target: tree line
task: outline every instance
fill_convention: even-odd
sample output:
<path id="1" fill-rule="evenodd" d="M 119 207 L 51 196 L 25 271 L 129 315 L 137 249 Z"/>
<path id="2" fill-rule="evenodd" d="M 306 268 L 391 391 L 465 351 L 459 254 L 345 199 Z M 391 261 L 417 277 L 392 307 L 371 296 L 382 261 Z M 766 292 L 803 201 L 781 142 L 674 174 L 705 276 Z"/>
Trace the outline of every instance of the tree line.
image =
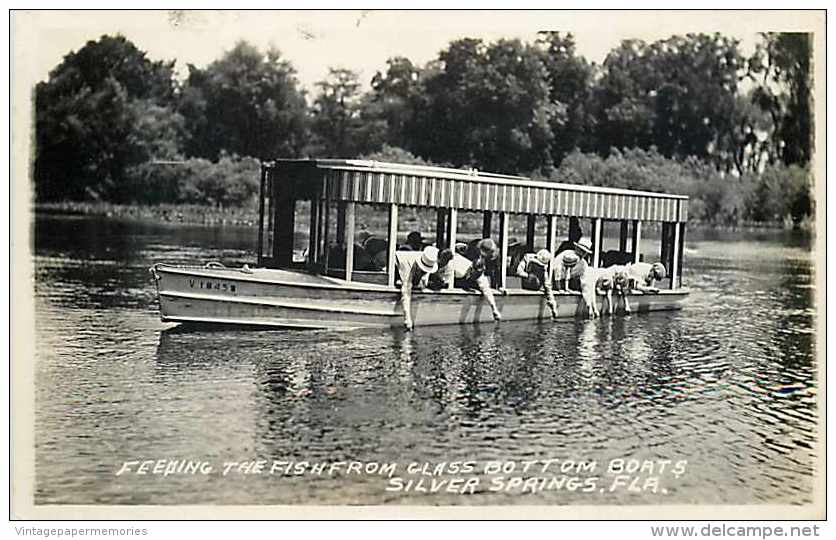
<path id="1" fill-rule="evenodd" d="M 222 206 L 252 204 L 258 185 L 258 161 L 283 157 L 369 158 L 465 167 L 555 181 L 666 191 L 693 196 L 693 218 L 715 222 L 801 220 L 813 213 L 809 167 L 812 152 L 810 34 L 763 33 L 753 55 L 744 55 L 737 40 L 717 34 L 689 34 L 652 42 L 625 39 L 599 65 L 578 54 L 572 34 L 540 32 L 535 41 L 462 39 L 453 41 L 433 60 L 421 66 L 404 57 L 393 57 L 372 77 L 369 90 L 355 71 L 333 67 L 311 95 L 301 88 L 293 65 L 276 49 L 262 51 L 243 40 L 203 69 L 189 64 L 186 78 L 176 78 L 173 61 L 153 60 L 122 35 L 104 36 L 67 55 L 35 89 L 35 185 L 37 201 L 98 200 L 119 203 L 198 203 Z"/>

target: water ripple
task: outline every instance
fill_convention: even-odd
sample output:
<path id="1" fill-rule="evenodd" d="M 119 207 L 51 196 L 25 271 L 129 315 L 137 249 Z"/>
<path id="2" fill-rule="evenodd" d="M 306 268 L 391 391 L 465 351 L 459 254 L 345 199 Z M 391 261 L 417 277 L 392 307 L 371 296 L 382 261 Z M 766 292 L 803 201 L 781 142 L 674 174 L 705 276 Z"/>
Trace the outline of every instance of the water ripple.
<path id="1" fill-rule="evenodd" d="M 114 478 L 114 470 L 122 460 L 166 458 L 221 460 L 252 457 L 287 460 L 431 462 L 542 459 L 591 459 L 603 464 L 617 458 L 688 460 L 688 472 L 671 486 L 665 504 L 809 503 L 818 427 L 813 294 L 809 251 L 792 240 L 698 239 L 686 258 L 684 279 L 693 292 L 684 311 L 542 324 L 503 323 L 498 326 L 421 328 L 415 331 L 301 332 L 185 329 L 159 323 L 147 269 L 153 261 L 250 260 L 251 231 L 74 221 L 70 228 L 57 217 L 36 222 L 36 499 L 37 503 L 193 504 L 643 504 L 660 502 L 659 495 L 614 491 L 595 495 L 555 490 L 526 495 L 479 492 L 471 496 L 386 493 L 378 479 L 365 477 L 269 478 L 180 477 L 157 483 L 153 478 Z"/>

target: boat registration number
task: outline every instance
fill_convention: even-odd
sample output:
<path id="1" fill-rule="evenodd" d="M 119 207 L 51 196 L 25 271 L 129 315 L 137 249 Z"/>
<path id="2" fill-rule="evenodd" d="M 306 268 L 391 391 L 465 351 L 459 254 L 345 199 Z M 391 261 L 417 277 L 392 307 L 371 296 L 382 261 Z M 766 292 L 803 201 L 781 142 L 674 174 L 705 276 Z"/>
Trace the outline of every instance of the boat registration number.
<path id="1" fill-rule="evenodd" d="M 190 288 L 194 289 L 211 290 L 231 293 L 235 294 L 237 290 L 237 284 L 219 280 L 207 280 L 189 279 L 189 284 Z"/>

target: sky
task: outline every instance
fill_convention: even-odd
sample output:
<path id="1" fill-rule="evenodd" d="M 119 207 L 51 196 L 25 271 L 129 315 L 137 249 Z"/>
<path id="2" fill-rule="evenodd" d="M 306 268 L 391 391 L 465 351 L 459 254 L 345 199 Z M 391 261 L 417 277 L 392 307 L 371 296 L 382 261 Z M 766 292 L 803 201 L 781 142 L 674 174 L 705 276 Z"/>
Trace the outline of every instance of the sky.
<path id="1" fill-rule="evenodd" d="M 384 70 L 387 58 L 404 55 L 419 66 L 434 58 L 453 39 L 469 36 L 491 41 L 504 37 L 533 41 L 539 29 L 573 32 L 579 53 L 594 62 L 602 62 L 608 52 L 623 39 L 636 38 L 652 41 L 690 32 L 717 32 L 740 39 L 743 52 L 748 55 L 754 48 L 758 31 L 812 29 L 803 14 L 723 11 L 668 12 L 468 11 L 236 11 L 44 12 L 15 13 L 13 47 L 24 47 L 26 61 L 14 66 L 14 73 L 26 76 L 34 82 L 46 80 L 49 73 L 67 53 L 104 34 L 123 34 L 154 60 L 176 60 L 178 72 L 185 73 L 188 63 L 203 67 L 233 47 L 238 40 L 245 39 L 264 50 L 271 45 L 277 47 L 294 66 L 302 86 L 312 92 L 316 82 L 326 77 L 330 66 L 356 70 L 367 85 L 378 70 Z"/>

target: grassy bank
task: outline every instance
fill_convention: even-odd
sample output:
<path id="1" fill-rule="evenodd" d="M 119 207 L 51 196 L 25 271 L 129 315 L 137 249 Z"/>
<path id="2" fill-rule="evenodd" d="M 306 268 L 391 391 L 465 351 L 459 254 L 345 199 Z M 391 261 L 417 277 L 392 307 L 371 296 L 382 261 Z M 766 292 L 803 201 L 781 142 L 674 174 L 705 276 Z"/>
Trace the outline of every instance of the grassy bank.
<path id="1" fill-rule="evenodd" d="M 215 226 L 219 225 L 240 226 L 258 226 L 258 215 L 257 206 L 247 207 L 232 207 L 222 208 L 205 205 L 187 204 L 133 205 L 122 205 L 103 202 L 76 202 L 68 201 L 57 203 L 39 203 L 35 205 L 35 212 L 44 214 L 97 216 L 112 218 L 150 220 L 162 222 L 192 224 Z"/>

